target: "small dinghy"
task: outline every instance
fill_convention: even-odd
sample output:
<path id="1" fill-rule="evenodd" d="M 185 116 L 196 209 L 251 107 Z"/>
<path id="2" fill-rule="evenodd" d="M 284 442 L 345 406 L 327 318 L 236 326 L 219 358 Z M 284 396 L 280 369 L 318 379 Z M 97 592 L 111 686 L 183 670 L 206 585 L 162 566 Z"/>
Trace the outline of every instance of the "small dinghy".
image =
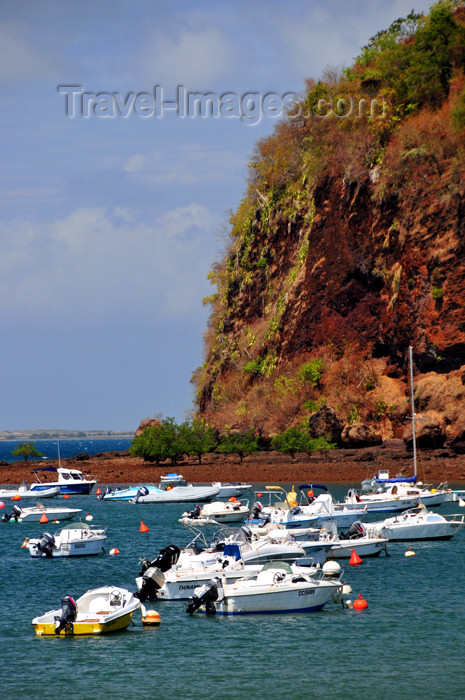
<path id="1" fill-rule="evenodd" d="M 51 610 L 31 621 L 37 635 L 67 636 L 72 635 L 97 635 L 127 629 L 134 613 L 140 606 L 140 601 L 134 597 L 131 591 L 115 586 L 104 586 L 96 589 L 89 590 L 76 601 L 71 595 L 66 595 L 61 602 L 61 609 Z"/>
<path id="2" fill-rule="evenodd" d="M 41 538 L 28 539 L 26 545 L 32 557 L 44 557 L 48 558 L 78 556 L 86 556 L 97 555 L 101 552 L 104 543 L 107 538 L 106 534 L 106 528 L 94 529 L 86 523 L 71 523 L 63 528 L 53 535 L 45 531 Z"/>
<path id="3" fill-rule="evenodd" d="M 0 498 L 2 499 L 21 500 L 27 498 L 32 498 L 37 499 L 38 495 L 38 492 L 32 488 L 28 488 L 27 483 L 23 482 L 18 488 L 14 488 L 0 489 Z M 57 496 L 60 492 L 59 486 L 49 485 L 40 492 L 40 498 L 51 498 Z"/>

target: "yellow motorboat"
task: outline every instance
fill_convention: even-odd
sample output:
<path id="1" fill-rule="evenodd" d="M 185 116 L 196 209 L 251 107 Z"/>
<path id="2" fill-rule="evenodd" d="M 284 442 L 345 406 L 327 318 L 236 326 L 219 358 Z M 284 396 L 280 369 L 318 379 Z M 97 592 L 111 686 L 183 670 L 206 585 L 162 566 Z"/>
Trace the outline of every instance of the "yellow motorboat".
<path id="1" fill-rule="evenodd" d="M 133 614 L 140 606 L 140 601 L 128 590 L 114 586 L 106 586 L 95 589 L 89 590 L 76 601 L 69 594 L 61 600 L 61 609 L 51 610 L 31 621 L 37 635 L 67 636 L 72 635 L 95 635 L 113 632 L 127 628 L 131 622 Z"/>

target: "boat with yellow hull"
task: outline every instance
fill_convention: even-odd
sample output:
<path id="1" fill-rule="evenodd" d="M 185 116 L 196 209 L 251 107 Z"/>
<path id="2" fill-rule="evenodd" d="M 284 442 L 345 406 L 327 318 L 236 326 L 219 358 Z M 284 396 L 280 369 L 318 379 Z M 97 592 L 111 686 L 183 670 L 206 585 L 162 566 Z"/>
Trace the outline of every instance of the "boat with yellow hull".
<path id="1" fill-rule="evenodd" d="M 128 590 L 114 586 L 105 586 L 97 589 L 89 590 L 76 601 L 69 595 L 64 597 L 61 602 L 61 609 L 51 610 L 31 621 L 37 636 L 68 636 L 97 635 L 126 629 L 130 624 L 135 611 L 140 608 L 140 601 Z"/>

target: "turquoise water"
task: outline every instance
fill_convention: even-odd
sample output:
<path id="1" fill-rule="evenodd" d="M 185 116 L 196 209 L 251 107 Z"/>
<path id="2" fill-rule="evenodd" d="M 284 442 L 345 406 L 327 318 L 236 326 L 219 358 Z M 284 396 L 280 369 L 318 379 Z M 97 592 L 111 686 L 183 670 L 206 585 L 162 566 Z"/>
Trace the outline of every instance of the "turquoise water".
<path id="1" fill-rule="evenodd" d="M 406 543 L 389 545 L 390 558 L 366 559 L 359 568 L 344 563 L 346 581 L 353 587 L 352 600 L 361 592 L 370 605 L 365 612 L 348 611 L 331 603 L 318 613 L 284 615 L 221 617 L 187 616 L 184 601 L 150 603 L 163 618 L 159 628 L 143 629 L 137 612 L 134 626 L 123 632 L 95 638 L 37 638 L 30 623 L 33 617 L 59 605 L 65 593 L 78 597 L 89 588 L 112 583 L 134 590 L 140 556 L 156 557 L 160 548 L 172 543 L 184 547 L 189 541 L 189 531 L 177 522 L 185 507 L 181 504 L 135 506 L 131 504 L 99 501 L 92 496 L 74 496 L 64 502 L 94 515 L 94 525 L 108 525 L 106 552 L 116 545 L 121 555 L 62 560 L 33 560 L 21 545 L 26 536 L 40 535 L 46 529 L 53 532 L 59 525 L 0 523 L 0 642 L 2 653 L 0 686 L 3 697 L 12 694 L 28 698 L 68 697 L 73 699 L 104 698 L 260 698 L 375 698 L 463 698 L 463 651 L 465 647 L 463 584 L 465 577 L 465 532 L 461 532 L 450 542 L 414 543 L 415 557 L 405 558 Z M 455 502 L 440 507 L 442 514 L 462 511 Z M 345 493 L 347 486 L 333 484 L 330 489 L 337 498 Z M 139 533 L 141 519 L 149 528 L 149 533 Z"/>

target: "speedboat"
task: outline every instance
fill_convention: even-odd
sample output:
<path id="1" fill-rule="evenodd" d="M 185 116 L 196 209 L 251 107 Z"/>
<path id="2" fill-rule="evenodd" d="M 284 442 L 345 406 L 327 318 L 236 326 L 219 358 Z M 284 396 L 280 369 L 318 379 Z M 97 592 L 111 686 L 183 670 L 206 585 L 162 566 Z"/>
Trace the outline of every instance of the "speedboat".
<path id="1" fill-rule="evenodd" d="M 88 523 L 70 523 L 54 534 L 44 532 L 41 538 L 37 538 L 26 540 L 26 545 L 32 557 L 45 557 L 49 558 L 79 556 L 87 556 L 98 555 L 102 550 L 104 543 L 107 538 L 106 534 L 106 528 L 92 528 Z"/>
<path id="2" fill-rule="evenodd" d="M 72 495 L 81 494 L 89 494 L 96 483 L 97 479 L 86 479 L 81 471 L 77 469 L 70 469 L 59 467 L 41 467 L 33 470 L 33 473 L 38 481 L 30 486 L 36 497 L 39 491 L 42 498 L 43 492 L 50 487 L 58 487 L 60 493 Z M 56 481 L 48 482 L 41 482 L 39 473 L 50 472 L 56 473 L 58 477 Z"/>
<path id="3" fill-rule="evenodd" d="M 173 503 L 209 501 L 218 496 L 219 490 L 219 486 L 194 486 L 192 483 L 185 486 L 178 486 L 162 488 L 157 491 L 154 490 L 150 491 L 144 487 L 141 487 L 131 502 L 136 504 L 157 503 Z"/>
<path id="4" fill-rule="evenodd" d="M 253 505 L 251 515 L 252 521 L 264 525 L 268 522 L 275 523 L 285 528 L 290 529 L 314 527 L 322 528 L 327 520 L 335 520 L 339 528 L 348 528 L 354 521 L 363 519 L 367 513 L 364 507 L 360 505 L 356 508 L 348 508 L 343 504 L 335 504 L 326 486 L 319 484 L 303 484 L 298 487 L 301 495 L 301 503 L 297 502 L 297 494 L 293 488 L 289 493 L 279 486 L 266 486 L 266 494 L 270 498 L 267 506 L 258 501 Z M 323 492 L 314 498 L 313 489 L 319 489 Z M 263 498 L 265 494 L 257 492 L 255 496 Z"/>
<path id="5" fill-rule="evenodd" d="M 380 486 L 375 492 L 370 494 L 358 493 L 353 489 L 349 489 L 344 501 L 344 504 L 348 509 L 366 507 L 367 513 L 377 512 L 384 513 L 403 511 L 417 506 L 419 501 L 417 495 L 399 495 L 399 485 L 395 483 L 384 489 Z"/>
<path id="6" fill-rule="evenodd" d="M 37 499 L 38 495 L 37 491 L 33 490 L 33 486 L 29 489 L 25 481 L 17 488 L 0 489 L 0 498 L 2 499 L 21 500 L 25 498 L 33 498 Z M 49 498 L 57 496 L 60 492 L 59 487 L 48 484 L 40 494 L 41 498 Z"/>
<path id="7" fill-rule="evenodd" d="M 362 558 L 379 556 L 383 552 L 387 555 L 386 545 L 388 541 L 387 537 L 378 532 L 373 532 L 367 528 L 360 522 L 353 523 L 347 531 L 339 534 L 335 523 L 328 521 L 325 527 L 320 531 L 319 542 L 330 544 L 331 548 L 329 558 L 340 559 L 350 559 L 354 550 L 358 556 Z"/>
<path id="8" fill-rule="evenodd" d="M 251 484 L 240 482 L 213 482 L 212 485 L 215 486 L 219 486 L 220 490 L 217 498 L 229 498 L 233 496 L 236 497 L 241 496 L 252 488 Z"/>
<path id="9" fill-rule="evenodd" d="M 315 575 L 301 573 L 295 574 L 288 563 L 272 561 L 265 565 L 255 578 L 242 578 L 231 584 L 227 584 L 217 577 L 195 590 L 185 611 L 191 615 L 198 610 L 211 614 L 229 615 L 259 613 L 282 613 L 311 612 L 319 610 L 331 600 L 338 603 L 342 599 L 343 585 L 341 580 L 329 580 L 325 578 L 322 571 Z"/>
<path id="10" fill-rule="evenodd" d="M 362 492 L 381 493 L 395 484 L 394 492 L 400 497 L 417 497 L 418 501 L 426 506 L 440 506 L 443 502 L 448 502 L 452 500 L 452 491 L 449 487 L 447 482 L 444 482 L 435 488 L 431 486 L 426 486 L 421 482 L 417 482 L 417 476 L 407 477 L 400 475 L 393 478 L 389 478 L 389 471 L 385 470 L 381 470 L 375 476 L 362 482 Z"/>
<path id="11" fill-rule="evenodd" d="M 140 601 L 128 590 L 115 586 L 105 586 L 88 591 L 75 601 L 69 594 L 61 600 L 61 609 L 51 610 L 31 621 L 37 635 L 67 636 L 74 635 L 96 635 L 113 632 L 125 629 L 129 626 L 135 611 L 141 607 Z"/>
<path id="12" fill-rule="evenodd" d="M 408 510 L 403 513 L 380 522 L 370 523 L 369 529 L 382 535 L 390 541 L 435 540 L 449 540 L 465 526 L 465 516 L 456 514 L 448 519 L 437 513 L 427 510 L 425 506 L 421 505 L 416 508 Z"/>
<path id="13" fill-rule="evenodd" d="M 70 520 L 82 512 L 82 509 L 76 509 L 65 507 L 51 507 L 45 506 L 38 502 L 35 506 L 22 508 L 17 505 L 13 505 L 11 513 L 4 513 L 2 516 L 2 522 L 28 522 L 33 521 L 40 522 Z"/>
<path id="14" fill-rule="evenodd" d="M 195 525 L 200 525 L 220 523 L 236 523 L 243 522 L 250 512 L 249 501 L 238 501 L 233 495 L 228 502 L 216 501 L 207 503 L 201 508 L 198 504 L 191 512 L 185 511 L 179 521 L 187 526 L 192 520 Z"/>
<path id="15" fill-rule="evenodd" d="M 136 580 L 138 591 L 135 595 L 143 602 L 160 598 L 165 600 L 188 599 L 193 593 L 195 588 L 217 575 L 224 576 L 227 582 L 232 582 L 244 575 L 257 574 L 262 565 L 245 565 L 241 557 L 239 546 L 231 544 L 225 546 L 224 550 L 216 552 L 213 557 L 209 556 L 208 560 L 187 550 L 182 551 L 173 544 L 161 550 L 157 558 L 152 561 L 146 559 L 142 560 L 142 567 Z"/>

